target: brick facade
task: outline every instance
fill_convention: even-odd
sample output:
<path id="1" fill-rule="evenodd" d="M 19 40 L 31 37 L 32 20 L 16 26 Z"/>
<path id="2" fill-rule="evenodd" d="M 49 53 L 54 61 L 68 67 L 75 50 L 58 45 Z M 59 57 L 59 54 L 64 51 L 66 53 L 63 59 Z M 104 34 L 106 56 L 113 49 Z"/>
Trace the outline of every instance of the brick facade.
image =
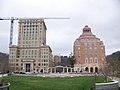
<path id="1" fill-rule="evenodd" d="M 91 30 L 92 29 L 87 26 L 87 25 L 83 28 L 83 32 L 82 35 L 78 36 L 80 37 L 76 39 L 74 43 L 74 51 L 75 61 L 74 70 L 77 72 L 82 72 L 82 71 L 90 73 L 98 73 L 100 69 L 101 67 L 102 69 L 104 62 L 105 64 L 106 59 L 105 58 L 105 47 L 103 43 L 103 41 L 102 41 L 94 35 L 92 34 Z"/>

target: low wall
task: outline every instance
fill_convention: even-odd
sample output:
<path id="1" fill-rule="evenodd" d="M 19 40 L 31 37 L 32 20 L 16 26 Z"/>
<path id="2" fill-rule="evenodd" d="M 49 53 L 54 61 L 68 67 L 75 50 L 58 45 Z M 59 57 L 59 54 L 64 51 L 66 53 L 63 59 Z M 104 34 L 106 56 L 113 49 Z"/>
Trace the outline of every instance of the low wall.
<path id="1" fill-rule="evenodd" d="M 2 86 L 0 86 L 0 89 L 8 88 L 9 88 L 10 84 L 11 83 L 8 83 Z M 8 90 L 10 89 L 6 89 Z"/>
<path id="2" fill-rule="evenodd" d="M 104 83 L 96 83 L 95 86 L 95 90 L 118 90 L 119 88 L 119 82 L 115 80 L 112 81 L 114 82 Z"/>
<path id="3" fill-rule="evenodd" d="M 7 74 L 0 74 L 0 77 L 7 76 L 9 75 Z"/>

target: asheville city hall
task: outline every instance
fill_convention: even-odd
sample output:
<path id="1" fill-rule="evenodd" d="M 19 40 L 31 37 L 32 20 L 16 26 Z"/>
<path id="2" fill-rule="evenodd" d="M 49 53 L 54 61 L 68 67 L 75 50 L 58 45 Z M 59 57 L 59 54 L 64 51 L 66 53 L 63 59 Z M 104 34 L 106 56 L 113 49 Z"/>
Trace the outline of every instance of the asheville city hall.
<path id="1" fill-rule="evenodd" d="M 41 73 L 49 73 L 51 69 L 51 68 L 55 68 L 52 52 L 52 50 L 49 45 L 46 45 L 46 31 L 47 29 L 45 24 L 44 19 L 38 19 L 32 18 L 34 19 L 21 19 L 19 20 L 18 33 L 18 45 L 13 45 L 9 46 L 9 61 L 10 67 L 12 72 L 22 72 Z M 71 72 L 78 72 L 84 71 L 90 73 L 99 73 L 100 68 L 102 68 L 103 67 L 106 60 L 105 57 L 105 47 L 102 41 L 94 35 L 92 34 L 91 29 L 87 25 L 83 28 L 83 32 L 81 36 L 75 40 L 73 48 L 74 51 L 73 51 L 75 59 L 75 61 L 74 68 L 67 67 L 71 69 L 70 73 Z M 64 70 L 65 66 L 64 68 L 63 66 L 63 72 Z"/>
<path id="2" fill-rule="evenodd" d="M 102 41 L 94 35 L 92 34 L 91 29 L 91 27 L 90 29 L 87 25 L 83 28 L 83 32 L 82 35 L 78 36 L 80 37 L 76 39 L 74 43 L 74 54 L 75 58 L 74 71 L 78 72 L 83 71 L 85 71 L 91 73 L 98 73 L 100 69 L 102 69 L 106 61 L 105 56 L 105 47 Z"/>

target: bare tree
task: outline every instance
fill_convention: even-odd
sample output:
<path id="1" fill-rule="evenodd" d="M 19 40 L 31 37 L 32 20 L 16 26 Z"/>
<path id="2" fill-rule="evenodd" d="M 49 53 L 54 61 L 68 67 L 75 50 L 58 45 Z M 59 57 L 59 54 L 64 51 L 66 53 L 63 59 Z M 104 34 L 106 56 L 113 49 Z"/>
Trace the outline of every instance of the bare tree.
<path id="1" fill-rule="evenodd" d="M 108 63 L 104 63 L 99 70 L 102 75 L 104 76 L 105 80 L 105 82 L 108 82 L 107 76 L 108 78 L 109 74 L 109 64 Z"/>

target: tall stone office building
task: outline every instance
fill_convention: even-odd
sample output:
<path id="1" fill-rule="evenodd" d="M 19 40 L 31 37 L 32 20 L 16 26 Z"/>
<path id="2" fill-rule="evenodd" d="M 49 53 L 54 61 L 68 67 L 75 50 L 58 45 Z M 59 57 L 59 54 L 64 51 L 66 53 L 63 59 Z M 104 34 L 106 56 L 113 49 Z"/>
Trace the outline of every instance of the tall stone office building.
<path id="1" fill-rule="evenodd" d="M 52 51 L 50 47 L 51 46 L 46 45 L 46 31 L 47 29 L 45 24 L 44 19 L 36 19 L 32 18 L 34 19 L 23 19 L 19 20 L 18 35 L 18 45 L 13 45 L 9 47 L 9 62 L 11 70 L 15 72 L 39 72 L 48 73 L 49 69 L 49 68 L 52 64 Z"/>
<path id="2" fill-rule="evenodd" d="M 83 72 L 81 71 L 85 72 L 83 71 L 90 73 L 99 73 L 100 71 L 100 69 L 102 69 L 106 61 L 105 54 L 105 47 L 103 43 L 103 41 L 102 41 L 94 35 L 92 34 L 91 30 L 92 29 L 87 26 L 87 25 L 83 28 L 83 32 L 82 35 L 78 36 L 80 37 L 76 39 L 74 43 L 74 52 L 75 60 L 74 71 L 79 72 Z"/>

